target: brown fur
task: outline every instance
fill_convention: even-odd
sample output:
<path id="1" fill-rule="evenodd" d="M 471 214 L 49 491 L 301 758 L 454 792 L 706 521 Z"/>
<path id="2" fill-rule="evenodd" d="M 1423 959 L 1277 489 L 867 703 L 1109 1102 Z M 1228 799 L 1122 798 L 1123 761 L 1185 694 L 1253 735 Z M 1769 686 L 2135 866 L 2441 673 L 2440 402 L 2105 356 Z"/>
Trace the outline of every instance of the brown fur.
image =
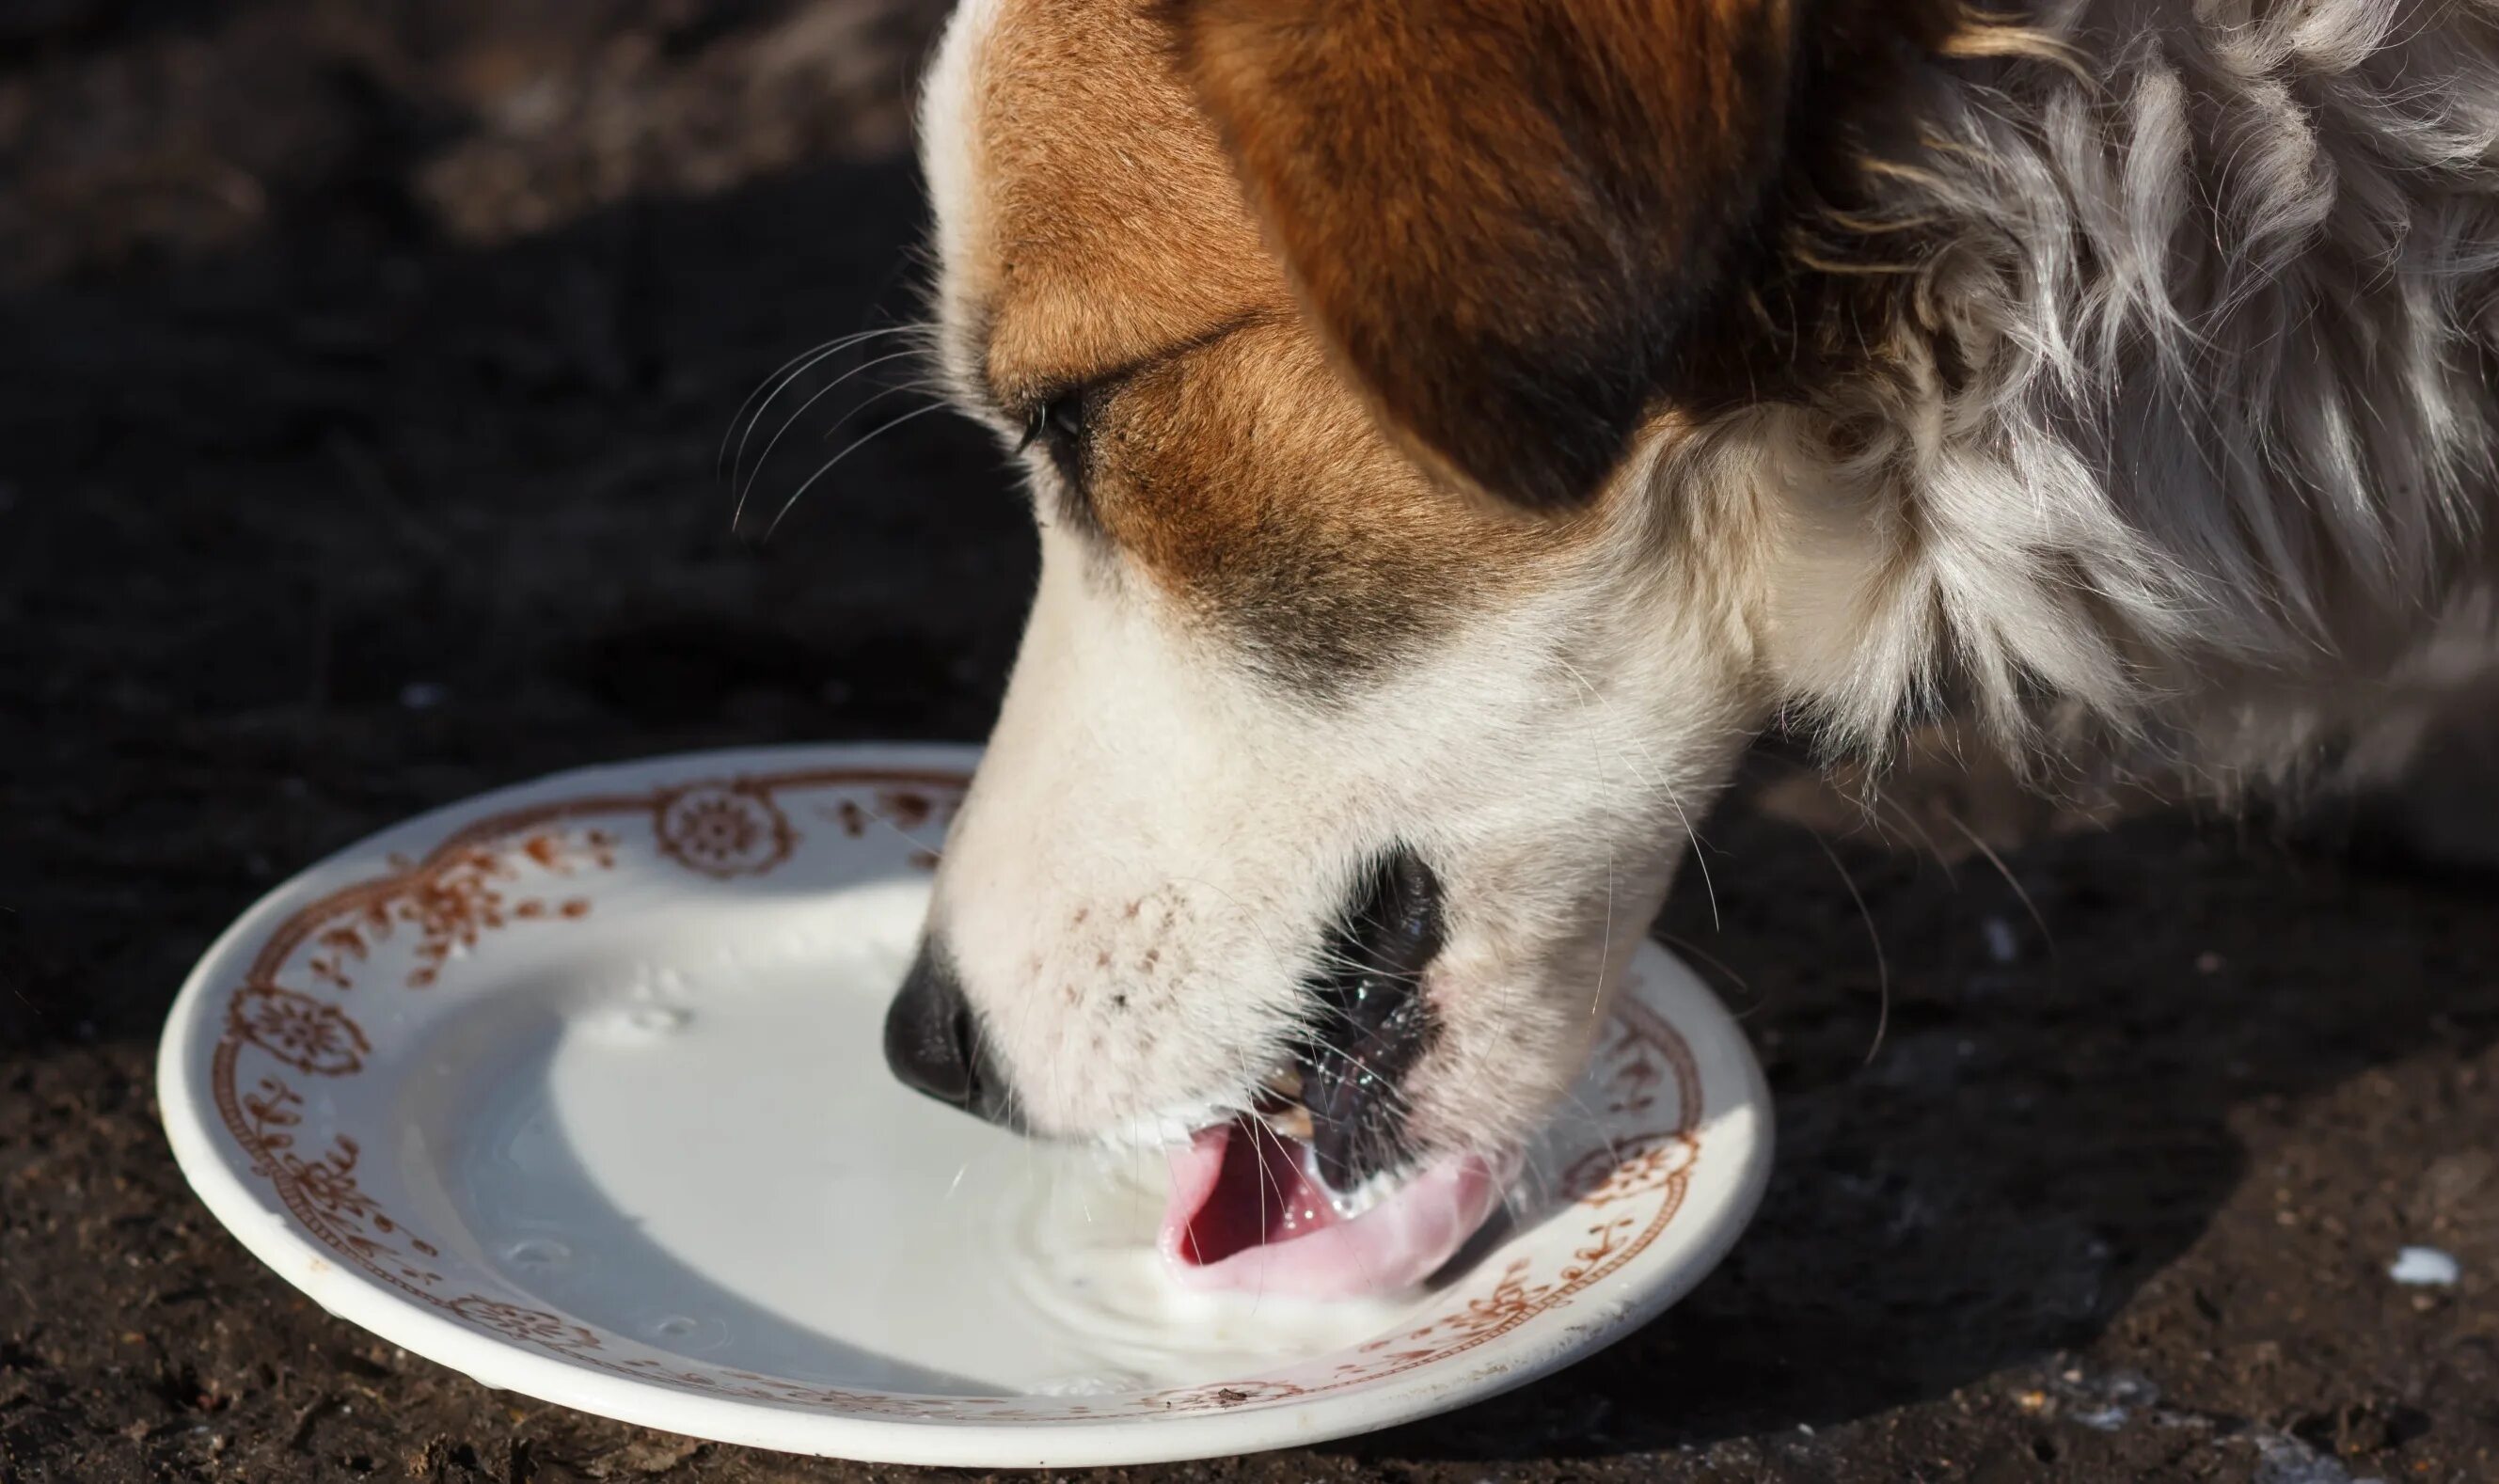
<path id="1" fill-rule="evenodd" d="M 1598 492 L 1655 405 L 1692 376 L 1694 330 L 1714 318 L 1782 150 L 1793 68 L 1790 0 L 1417 0 L 1351 5 L 1333 0 L 1170 0 L 1184 68 L 1222 129 L 1314 321 L 1413 452 L 1446 477 L 1526 506 L 1580 505 Z"/>
<path id="2" fill-rule="evenodd" d="M 1258 658 L 1308 683 L 1364 675 L 1534 569 L 1550 537 L 1448 498 L 1389 444 L 1328 365 L 1314 338 L 1295 319 L 1263 318 L 1130 376 L 1097 420 L 1086 482 L 1098 518 L 1116 541 L 1165 582 L 1251 640 Z"/>
<path id="3" fill-rule="evenodd" d="M 1005 0 L 976 79 L 973 137 L 984 157 L 981 241 L 957 268 L 980 302 L 987 342 L 978 356 L 990 398 L 1014 411 L 1032 399 L 1109 373 L 1198 339 L 1253 309 L 1285 310 L 1290 300 L 1206 122 L 1166 63 L 1161 34 L 1126 0 Z"/>
<path id="4" fill-rule="evenodd" d="M 1866 343 L 1838 331 L 1889 310 L 1889 283 L 1787 268 L 1801 222 L 1881 140 L 1858 125 L 1913 39 L 1942 37 L 1935 6 L 1824 0 L 1800 19 L 1790 0 L 1003 0 L 974 77 L 972 128 L 984 195 L 954 265 L 979 333 L 980 392 L 1011 422 L 1077 388 L 1087 430 L 1058 453 L 1061 510 L 1094 529 L 1193 613 L 1243 635 L 1255 659 L 1317 684 L 1362 673 L 1539 567 L 1540 549 L 1569 536 L 1437 487 L 1452 484 L 1546 509 L 1587 503 L 1653 419 L 1776 393 L 1811 348 Z M 1864 289 L 1881 304 L 1841 304 L 1804 282 Z"/>
<path id="5" fill-rule="evenodd" d="M 1253 658 L 1317 691 L 1389 660 L 1515 574 L 1551 537 L 1447 497 L 1396 450 L 1325 358 L 1246 204 L 1213 129 L 1172 73 L 1164 36 L 1136 4 L 1106 0 L 1007 0 L 975 80 L 975 137 L 984 155 L 981 228 L 957 269 L 979 305 L 981 389 L 1005 417 L 1021 421 L 1037 402 L 1082 386 L 1089 432 L 1062 464 L 1069 511 L 1089 523 L 1191 612 L 1245 638 Z"/>

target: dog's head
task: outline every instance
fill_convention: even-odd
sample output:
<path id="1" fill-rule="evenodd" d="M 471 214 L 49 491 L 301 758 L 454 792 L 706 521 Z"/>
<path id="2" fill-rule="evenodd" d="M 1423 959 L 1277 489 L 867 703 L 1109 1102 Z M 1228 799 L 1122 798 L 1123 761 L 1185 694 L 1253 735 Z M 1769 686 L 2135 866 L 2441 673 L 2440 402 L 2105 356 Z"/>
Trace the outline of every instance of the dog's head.
<path id="1" fill-rule="evenodd" d="M 1681 435 L 1729 408 L 1742 285 L 1783 153 L 1798 48 L 1788 0 L 1675 0 L 1553 6 L 1534 0 L 969 0 L 948 35 L 924 106 L 945 366 L 960 403 L 1022 455 L 1042 536 L 1041 587 L 997 727 L 939 870 L 923 953 L 889 1028 L 905 1078 L 1047 1135 L 1188 1142 L 1182 1183 L 1217 1181 L 1227 1121 L 1250 1114 L 1309 1141 L 1252 1171 L 1321 1194 L 1407 1185 L 1408 1240 L 1257 1274 L 1319 1291 L 1415 1276 L 1481 1216 L 1502 1159 L 1567 1087 L 1705 808 L 1766 716 L 1759 569 L 1774 542 L 1761 470 Z M 1181 1210 L 1170 1239 L 1183 1261 L 1247 1274 L 1206 1210 Z"/>

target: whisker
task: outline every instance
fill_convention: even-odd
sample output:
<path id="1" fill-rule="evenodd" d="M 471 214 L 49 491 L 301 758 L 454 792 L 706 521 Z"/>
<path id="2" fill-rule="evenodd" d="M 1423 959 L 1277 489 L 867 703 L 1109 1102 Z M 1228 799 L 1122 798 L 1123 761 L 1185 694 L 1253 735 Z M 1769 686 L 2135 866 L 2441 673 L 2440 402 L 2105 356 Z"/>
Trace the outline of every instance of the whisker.
<path id="1" fill-rule="evenodd" d="M 941 847 L 929 845 L 907 831 L 880 812 L 869 811 L 869 817 L 932 860 L 943 860 L 944 853 Z"/>
<path id="2" fill-rule="evenodd" d="M 946 403 L 938 403 L 905 412 L 854 440 L 809 477 L 782 505 L 764 533 L 763 539 L 767 542 L 777 531 L 778 527 L 807 491 L 827 473 L 864 444 L 902 424 L 937 411 L 946 410 Z"/>
<path id="3" fill-rule="evenodd" d="M 834 378 L 808 398 L 792 412 L 768 441 L 739 489 L 731 517 L 731 529 L 735 531 L 747 500 L 774 449 L 791 429 L 796 425 L 811 407 L 850 380 L 879 366 L 919 354 L 916 350 L 905 350 L 868 360 Z M 871 402 L 887 394 L 878 394 Z"/>
<path id="4" fill-rule="evenodd" d="M 1690 940 L 1674 934 L 1658 931 L 1653 934 L 1663 942 L 1701 960 L 1707 966 L 1722 974 L 1748 996 L 1752 993 L 1748 982 L 1724 961 Z"/>
<path id="5" fill-rule="evenodd" d="M 1919 823 L 1913 811 L 1895 800 L 1869 794 L 1866 801 L 1870 812 L 1878 812 L 1887 809 L 1907 830 L 1916 835 L 1943 870 L 1948 886 L 1958 892 L 1959 882 L 1956 868 L 1930 832 Z"/>
<path id="6" fill-rule="evenodd" d="M 1269 1227 L 1267 1212 L 1267 1199 L 1272 1190 L 1281 1212 L 1284 1203 L 1283 1194 L 1257 1149 L 1255 1142 L 1265 1131 L 1262 1124 L 1253 1119 L 1247 1125 L 1252 1144 L 1250 1157 L 1258 1162 L 1259 1178 L 1258 1187 L 1259 1212 L 1258 1245 L 1262 1248 L 1268 1244 L 1267 1238 Z M 1265 1278 L 1263 1273 L 1259 1289 L 1253 1301 L 1253 1313 L 1265 1297 Z"/>
<path id="7" fill-rule="evenodd" d="M 1347 1051 L 1322 1044 L 1313 1044 L 1306 1050 L 1334 1056 L 1364 1078 L 1376 1079 L 1377 1084 L 1366 1094 L 1389 1100 L 1400 1113 L 1412 1113 L 1412 1106 L 1407 1095 L 1384 1079 L 1379 1079 L 1367 1062 Z"/>
<path id="8" fill-rule="evenodd" d="M 2057 952 L 2057 944 L 2052 930 L 2030 895 L 2014 875 L 1999 855 L 1955 814 L 1947 810 L 1944 816 L 1988 861 L 2011 888 L 2042 935 L 2043 941 L 2053 956 Z"/>
<path id="9" fill-rule="evenodd" d="M 1874 920 L 1861 893 L 1836 854 L 1817 833 L 1811 836 L 1831 862 L 1859 911 L 1868 933 L 1878 971 L 1878 1019 L 1873 1038 L 1863 1065 L 1870 1066 L 1881 1048 L 1888 1028 L 1889 999 L 1888 964 Z"/>
<path id="10" fill-rule="evenodd" d="M 1613 912 L 1614 879 L 1614 854 L 1610 843 L 1606 850 L 1606 919 L 1588 1015 L 1592 1019 L 1599 1014 L 1603 1002 L 1606 972 L 1610 955 L 1610 941 Z"/>
<path id="11" fill-rule="evenodd" d="M 1575 1084 L 1564 1091 L 1557 1107 L 1557 1115 L 1565 1105 L 1585 1119 L 1587 1126 L 1600 1140 L 1610 1166 L 1619 1166 L 1624 1158 L 1622 1150 L 1607 1128 L 1608 1118 L 1578 1093 Z M 1545 1171 L 1539 1164 L 1541 1138 L 1526 1140 L 1521 1148 L 1520 1181 L 1533 1178 L 1539 1185 L 1538 1196 L 1541 1201 L 1557 1201 L 1558 1181 L 1554 1173 Z M 1505 1190 L 1504 1205 L 1515 1218 L 1524 1214 Z M 1563 1121 L 1558 1116 L 1548 1121 L 1548 1128 Z"/>
<path id="12" fill-rule="evenodd" d="M 751 391 L 730 422 L 716 458 L 715 478 L 722 476 L 721 463 L 727 458 L 730 438 L 737 438 L 738 458 L 733 468 L 742 467 L 745 445 L 765 410 L 782 390 L 822 361 L 855 345 L 882 337 L 928 328 L 924 325 L 905 325 L 862 331 L 840 337 L 792 358 Z M 738 432 L 740 420 L 747 417 L 749 406 L 754 406 L 753 420 L 746 422 L 743 436 Z M 755 405 L 761 397 L 763 404 Z"/>
<path id="13" fill-rule="evenodd" d="M 1658 769 L 1655 785 L 1665 795 L 1680 821 L 1691 847 L 1691 853 L 1704 884 L 1704 893 L 1710 905 L 1713 930 L 1723 929 L 1723 922 L 1714 887 L 1714 880 L 1707 861 L 1705 845 L 1666 770 Z M 1612 703 L 1574 666 L 1557 657 L 1555 662 L 1601 707 L 1609 708 Z M 1651 786 L 1648 777 L 1635 770 L 1635 779 L 1644 788 Z M 1630 756 L 1617 748 L 1617 756 L 1628 764 Z M 1657 761 L 1651 755 L 1646 759 L 1654 769 Z"/>
<path id="14" fill-rule="evenodd" d="M 1402 971 L 1385 968 L 1328 948 L 1323 947 L 1313 954 L 1314 967 L 1339 970 L 1368 978 L 1408 984 L 1420 984 L 1426 971 Z"/>
<path id="15" fill-rule="evenodd" d="M 715 458 L 715 480 L 721 479 L 725 473 L 731 442 L 738 439 L 740 427 L 758 400 L 775 392 L 786 377 L 803 373 L 808 366 L 876 332 L 860 332 L 820 343 L 792 357 L 764 377 L 750 391 L 730 419 Z"/>

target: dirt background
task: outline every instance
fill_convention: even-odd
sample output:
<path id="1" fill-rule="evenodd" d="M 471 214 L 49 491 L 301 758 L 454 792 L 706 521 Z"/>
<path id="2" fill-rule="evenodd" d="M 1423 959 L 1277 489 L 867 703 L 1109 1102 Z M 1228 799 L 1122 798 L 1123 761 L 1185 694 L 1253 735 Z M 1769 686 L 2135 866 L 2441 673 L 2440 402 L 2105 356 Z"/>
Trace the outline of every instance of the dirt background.
<path id="1" fill-rule="evenodd" d="M 908 85 L 936 17 L 905 0 L 15 0 L 0 7 L 0 1476 L 10 1480 L 852 1480 L 904 1473 L 695 1444 L 493 1393 L 326 1317 L 243 1253 L 187 1195 L 159 1135 L 147 1066 L 170 993 L 215 930 L 287 871 L 412 811 L 560 767 L 693 747 L 802 738 L 978 736 L 991 711 L 1030 578 L 1031 541 L 992 451 L 944 416 L 896 427 L 816 486 L 768 543 L 733 534 L 714 455 L 744 396 L 786 358 L 832 336 L 903 318 L 920 210 L 906 149 Z M 1692 871 L 1663 924 L 1744 1011 L 1778 1095 L 1782 1154 L 1760 1222 L 1719 1274 L 1658 1324 L 1557 1378 L 1428 1425 L 1318 1449 L 1118 1477 L 1261 1480 L 2499 1479 L 2499 929 L 2486 882 L 2392 871 L 2169 814 L 2015 850 L 2008 873 L 1857 837 L 1834 847 L 1739 801 L 1708 826 L 1714 905 Z M 759 509 L 784 500 L 829 449 L 819 430 L 856 405 L 849 389 L 822 401 L 755 482 Z M 2453 1253 L 2458 1285 L 2401 1287 L 2385 1268 L 2407 1242 Z M 1869 1061 L 1878 1015 L 1877 940 L 1890 976 L 1889 1032 Z M 848 429 L 917 403 L 898 392 Z"/>

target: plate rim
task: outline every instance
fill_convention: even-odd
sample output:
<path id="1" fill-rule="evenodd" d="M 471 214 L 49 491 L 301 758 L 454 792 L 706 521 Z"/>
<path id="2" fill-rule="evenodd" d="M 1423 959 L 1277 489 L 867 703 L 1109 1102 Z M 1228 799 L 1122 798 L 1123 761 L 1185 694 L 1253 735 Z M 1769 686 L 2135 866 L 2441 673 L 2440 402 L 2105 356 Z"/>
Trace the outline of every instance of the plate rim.
<path id="1" fill-rule="evenodd" d="M 966 1421 L 939 1416 L 868 1416 L 746 1397 L 715 1396 L 610 1373 L 481 1334 L 400 1297 L 339 1264 L 239 1174 L 216 1145 L 202 1043 L 221 1021 L 211 1004 L 234 956 L 285 914 L 341 884 L 322 879 L 388 848 L 386 843 L 594 783 L 759 770 L 804 759 L 818 765 L 958 769 L 968 780 L 984 749 L 971 743 L 852 741 L 700 750 L 602 762 L 542 775 L 436 806 L 333 850 L 262 894 L 206 947 L 170 1005 L 154 1066 L 159 1112 L 178 1169 L 211 1214 L 255 1258 L 332 1315 L 482 1384 L 633 1425 L 731 1444 L 892 1465 L 981 1468 L 1111 1466 L 1190 1461 L 1336 1440 L 1421 1419 L 1527 1385 L 1604 1349 L 1654 1319 L 1713 1272 L 1756 1214 L 1770 1177 L 1776 1128 L 1766 1079 L 1747 1035 L 1704 984 L 1693 999 L 1700 1019 L 1728 1046 L 1740 1087 L 1729 1106 L 1749 1113 L 1751 1127 L 1730 1195 L 1711 1210 L 1691 1212 L 1682 1262 L 1670 1280 L 1560 1329 L 1561 1339 L 1488 1368 L 1477 1364 L 1447 1375 L 1409 1374 L 1292 1405 L 1046 1422 Z M 1680 957 L 1646 936 L 1645 945 L 1690 973 Z"/>

